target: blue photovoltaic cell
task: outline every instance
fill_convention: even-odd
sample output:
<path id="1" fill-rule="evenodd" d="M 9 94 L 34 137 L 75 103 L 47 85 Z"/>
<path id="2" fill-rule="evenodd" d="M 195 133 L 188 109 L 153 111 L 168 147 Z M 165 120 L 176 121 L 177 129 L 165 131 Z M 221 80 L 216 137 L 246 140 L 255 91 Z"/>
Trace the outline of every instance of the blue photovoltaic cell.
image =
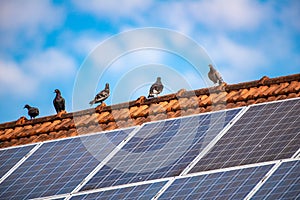
<path id="1" fill-rule="evenodd" d="M 255 194 L 252 199 L 300 199 L 300 161 L 294 161 L 292 162 L 283 163 L 262 186 Z"/>
<path id="2" fill-rule="evenodd" d="M 187 166 L 203 149 L 226 125 L 241 109 L 232 110 L 219 112 L 169 120 L 146 124 L 142 127 L 128 143 L 94 176 L 81 190 L 85 190 L 105 187 L 149 180 L 179 175 Z"/>
<path id="3" fill-rule="evenodd" d="M 2 177 L 6 173 L 19 161 L 28 153 L 29 153 L 32 148 L 33 150 L 34 145 L 29 145 L 31 146 L 26 146 L 15 148 L 6 149 L 0 150 L 0 177 Z"/>
<path id="4" fill-rule="evenodd" d="M 292 100 L 252 106 L 242 116 L 213 147 L 194 167 L 191 172 L 197 172 L 248 164 L 291 158 L 296 151 L 300 148 L 300 99 Z"/>
<path id="5" fill-rule="evenodd" d="M 120 200 L 129 199 L 127 200 L 142 199 L 149 199 L 153 198 L 166 183 L 166 181 L 162 181 L 164 182 L 158 182 L 149 184 L 145 184 L 136 186 L 117 189 L 105 191 L 89 194 L 72 197 L 71 200 L 83 200 L 81 199 L 88 200 L 109 200 L 107 199 L 116 200 L 114 199 Z"/>
<path id="6" fill-rule="evenodd" d="M 179 179 L 175 180 L 167 190 L 161 195 L 159 199 L 199 199 L 243 199 L 256 185 L 265 175 L 269 171 L 273 165 L 268 165 L 266 166 L 254 167 L 236 170 L 229 171 L 197 176 L 186 178 Z"/>
<path id="7" fill-rule="evenodd" d="M 117 131 L 74 138 L 45 143 L 32 155 L 13 173 L 0 185 L 0 199 L 4 199 L 8 197 L 11 199 L 24 199 L 41 197 L 67 193 L 71 192 L 121 141 L 125 138 L 132 129 L 124 131 Z"/>

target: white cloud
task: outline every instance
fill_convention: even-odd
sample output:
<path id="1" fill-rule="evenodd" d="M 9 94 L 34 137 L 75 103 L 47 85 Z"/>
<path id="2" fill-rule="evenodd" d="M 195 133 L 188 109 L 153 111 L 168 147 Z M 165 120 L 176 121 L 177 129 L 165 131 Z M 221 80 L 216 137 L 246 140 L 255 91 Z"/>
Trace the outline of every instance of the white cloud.
<path id="1" fill-rule="evenodd" d="M 207 44 L 206 47 L 213 61 L 219 66 L 220 70 L 225 78 L 225 81 L 231 82 L 238 82 L 247 80 L 251 79 L 254 73 L 262 67 L 264 67 L 269 62 L 267 57 L 262 50 L 256 47 L 249 46 L 238 43 L 224 36 L 218 36 L 215 38 L 210 38 L 206 40 Z"/>
<path id="2" fill-rule="evenodd" d="M 46 50 L 42 52 L 37 53 L 28 58 L 23 64 L 26 69 L 28 70 L 35 76 L 39 79 L 44 80 L 50 79 L 52 80 L 54 79 L 58 80 L 65 77 L 69 77 L 74 75 L 75 73 L 76 68 L 76 64 L 74 60 L 68 55 L 59 50 L 52 48 Z"/>
<path id="3" fill-rule="evenodd" d="M 20 51 L 24 54 L 28 48 L 28 43 L 32 46 L 40 46 L 44 41 L 45 34 L 59 27 L 63 23 L 64 19 L 64 11 L 62 7 L 55 6 L 51 2 L 46 0 L 42 1 L 36 0 L 31 0 L 24 2 L 19 1 L 15 0 L 7 0 L 3 1 L 0 1 L 0 34 L 1 32 L 0 42 L 3 49 L 10 50 L 14 53 Z"/>
<path id="4" fill-rule="evenodd" d="M 150 6 L 151 2 L 150 0 L 142 0 L 144 1 L 136 0 L 108 0 L 110 1 L 104 0 L 92 0 L 87 3 L 87 2 L 79 0 L 73 0 L 74 5 L 78 8 L 83 11 L 92 13 L 94 15 L 100 17 L 109 17 L 115 19 L 119 17 L 126 17 L 137 16 L 139 12 L 140 13 L 142 12 Z"/>
<path id="5" fill-rule="evenodd" d="M 11 95 L 15 95 L 19 97 L 22 96 L 29 96 L 36 91 L 38 85 L 36 80 L 35 77 L 31 77 L 24 71 L 19 68 L 15 63 L 6 61 L 0 61 L 0 95 L 2 94 Z"/>
<path id="6" fill-rule="evenodd" d="M 66 81 L 70 78 L 74 77 L 76 70 L 76 64 L 74 60 L 70 57 L 64 53 L 58 50 L 54 49 L 49 49 L 43 52 L 39 52 L 23 61 L 17 64 L 15 61 L 0 61 L 0 95 L 4 95 L 9 94 L 13 95 L 17 97 L 29 97 L 35 94 L 39 90 L 42 85 L 47 84 L 54 82 L 62 82 Z"/>
<path id="7" fill-rule="evenodd" d="M 156 7 L 152 9 L 152 20 L 156 22 L 163 22 L 167 26 L 183 32 L 187 34 L 190 34 L 200 26 L 204 25 L 213 30 L 220 30 L 224 31 L 237 30 L 251 30 L 258 27 L 268 18 L 269 11 L 266 6 L 257 2 L 249 0 L 232 0 L 228 1 L 220 0 L 203 0 L 201 1 L 171 1 L 166 3 L 156 4 Z"/>
<path id="8" fill-rule="evenodd" d="M 188 4 L 189 11 L 196 21 L 200 22 L 214 28 L 239 29 L 237 30 L 244 29 L 251 29 L 256 27 L 262 22 L 265 17 L 266 13 L 266 8 L 254 1 L 248 0 L 232 0 L 228 1 L 220 0 L 208 0 L 206 1 L 192 2 Z"/>
<path id="9" fill-rule="evenodd" d="M 35 31 L 40 28 L 48 30 L 52 29 L 61 23 L 62 15 L 62 9 L 58 7 L 51 4 L 50 1 L 44 1 L 34 0 L 26 1 L 26 3 L 12 0 L 6 1 L 0 1 L 0 28 L 7 30 L 18 30 Z"/>

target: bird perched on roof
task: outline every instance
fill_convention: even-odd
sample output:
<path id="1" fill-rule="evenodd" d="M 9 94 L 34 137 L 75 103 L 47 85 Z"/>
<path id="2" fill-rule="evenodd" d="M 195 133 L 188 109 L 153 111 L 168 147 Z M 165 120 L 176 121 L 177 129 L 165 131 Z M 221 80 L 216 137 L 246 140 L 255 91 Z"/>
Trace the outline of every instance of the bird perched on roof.
<path id="1" fill-rule="evenodd" d="M 32 118 L 30 119 L 34 118 L 39 115 L 39 109 L 34 107 L 32 107 L 27 104 L 24 106 L 24 110 L 26 107 L 28 110 L 28 115 Z"/>
<path id="2" fill-rule="evenodd" d="M 65 110 L 65 100 L 61 95 L 61 93 L 59 89 L 55 89 L 54 93 L 56 93 L 56 95 L 53 101 L 53 104 L 57 113 L 58 113 Z"/>
<path id="3" fill-rule="evenodd" d="M 95 96 L 94 100 L 90 101 L 90 104 L 91 106 L 96 103 L 101 103 L 109 97 L 110 93 L 109 84 L 107 83 L 106 82 L 105 89 L 100 92 Z"/>
<path id="4" fill-rule="evenodd" d="M 219 72 L 210 64 L 209 63 L 210 71 L 208 72 L 208 76 L 211 81 L 214 82 L 215 85 L 216 83 L 220 85 L 223 83 L 224 83 L 224 82 Z"/>
<path id="5" fill-rule="evenodd" d="M 159 95 L 162 91 L 164 86 L 163 85 L 161 81 L 161 77 L 157 77 L 157 79 L 155 83 L 153 84 L 152 85 L 149 91 L 149 92 L 148 98 L 152 97 L 150 98 L 154 97 L 155 93 L 158 97 L 158 93 Z"/>

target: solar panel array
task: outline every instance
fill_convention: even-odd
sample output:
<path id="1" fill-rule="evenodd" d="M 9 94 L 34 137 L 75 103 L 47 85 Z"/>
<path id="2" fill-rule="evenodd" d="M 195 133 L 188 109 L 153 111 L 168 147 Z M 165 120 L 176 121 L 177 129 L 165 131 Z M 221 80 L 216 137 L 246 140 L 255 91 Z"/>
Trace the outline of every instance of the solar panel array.
<path id="1" fill-rule="evenodd" d="M 130 141 L 96 174 L 85 186 L 83 190 L 99 188 L 149 180 L 174 176 L 179 175 L 187 166 L 201 151 L 227 124 L 239 111 L 239 109 L 224 112 L 220 112 L 213 115 L 202 115 L 165 121 L 156 123 L 147 124 L 140 129 Z"/>
<path id="2" fill-rule="evenodd" d="M 107 199 L 126 199 L 130 200 L 137 199 L 150 199 L 154 197 L 157 193 L 166 183 L 166 181 L 160 181 L 162 182 L 158 182 L 147 184 L 143 184 L 135 186 L 130 187 L 126 187 L 115 189 L 98 192 L 87 194 L 75 196 L 70 199 L 75 200 L 80 200 L 82 199 L 93 200 L 100 199 L 98 200 Z"/>
<path id="3" fill-rule="evenodd" d="M 300 161 L 299 157 L 300 147 L 300 99 L 255 105 L 248 107 L 215 112 L 148 123 L 137 127 L 47 142 L 19 147 L 0 150 L 0 173 L 1 177 L 0 186 L 0 199 L 27 199 L 38 198 L 59 199 L 175 199 L 241 199 L 246 197 L 278 199 L 287 197 L 293 199 L 300 198 Z"/>
<path id="4" fill-rule="evenodd" d="M 277 103 L 257 105 L 250 107 L 247 111 L 215 145 L 213 149 L 200 160 L 190 172 L 196 172 L 229 167 L 261 162 L 277 160 L 289 158 L 300 148 L 300 104 L 299 100 L 291 100 Z"/>
<path id="5" fill-rule="evenodd" d="M 264 198 L 271 199 L 299 199 L 300 197 L 300 161 L 296 159 L 296 161 L 287 162 L 282 164 L 270 177 L 257 193 L 253 196 L 256 199 L 260 199 Z"/>
<path id="6" fill-rule="evenodd" d="M 246 197 L 246 196 L 264 176 L 271 169 L 272 165 L 266 165 L 268 166 L 251 167 L 247 168 L 208 174 L 179 179 L 175 180 L 175 181 L 162 195 L 159 199 L 225 199 L 242 199 Z"/>
<path id="7" fill-rule="evenodd" d="M 0 184 L 0 199 L 4 199 L 8 197 L 12 199 L 26 199 L 61 194 L 70 192 L 110 153 L 117 144 L 127 137 L 128 131 L 117 131 L 104 134 L 100 134 L 82 137 L 72 138 L 71 139 L 45 143 L 19 167 L 19 168 Z"/>
<path id="8" fill-rule="evenodd" d="M 31 146 L 27 146 L 16 148 L 12 148 L 8 149 L 0 150 L 0 161 L 1 159 L 0 168 L 0 177 L 2 177 L 18 162 L 31 150 L 33 149 L 34 145 L 29 145 Z"/>

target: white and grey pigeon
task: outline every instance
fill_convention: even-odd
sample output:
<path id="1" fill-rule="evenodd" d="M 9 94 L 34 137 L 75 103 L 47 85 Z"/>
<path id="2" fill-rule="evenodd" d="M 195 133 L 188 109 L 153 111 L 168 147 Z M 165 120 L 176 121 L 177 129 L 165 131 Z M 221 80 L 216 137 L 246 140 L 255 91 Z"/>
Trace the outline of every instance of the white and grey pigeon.
<path id="1" fill-rule="evenodd" d="M 59 89 L 55 89 L 54 93 L 56 93 L 56 95 L 53 101 L 53 104 L 57 113 L 58 113 L 65 110 L 65 100 L 61 95 L 61 93 Z"/>
<path id="2" fill-rule="evenodd" d="M 32 118 L 30 119 L 34 118 L 39 115 L 39 109 L 34 107 L 32 107 L 27 104 L 24 106 L 24 110 L 26 107 L 28 110 L 28 115 Z"/>
<path id="3" fill-rule="evenodd" d="M 219 72 L 210 64 L 209 63 L 210 71 L 208 72 L 208 76 L 211 81 L 215 84 L 217 83 L 217 84 L 221 85 L 223 82 L 224 84 L 224 82 Z"/>
<path id="4" fill-rule="evenodd" d="M 96 103 L 101 103 L 109 97 L 110 93 L 109 84 L 107 83 L 106 82 L 105 89 L 100 92 L 95 96 L 94 100 L 90 101 L 90 104 L 91 106 Z"/>
<path id="5" fill-rule="evenodd" d="M 155 83 L 153 84 L 152 85 L 149 91 L 148 99 L 149 98 L 153 98 L 155 94 L 156 95 L 158 96 L 158 93 L 159 95 L 162 91 L 164 86 L 163 85 L 161 81 L 161 77 L 157 77 L 157 79 Z"/>

